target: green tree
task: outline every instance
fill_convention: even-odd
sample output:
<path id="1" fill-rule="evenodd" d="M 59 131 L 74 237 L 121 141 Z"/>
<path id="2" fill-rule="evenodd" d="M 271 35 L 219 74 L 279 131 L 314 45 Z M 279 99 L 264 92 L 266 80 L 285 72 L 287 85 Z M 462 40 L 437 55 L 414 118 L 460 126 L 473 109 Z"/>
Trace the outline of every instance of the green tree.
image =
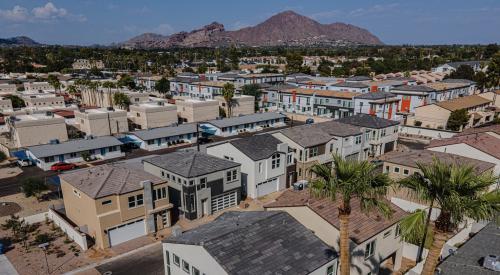
<path id="1" fill-rule="evenodd" d="M 7 95 L 3 97 L 7 98 L 5 99 L 10 99 L 12 103 L 12 107 L 15 108 L 21 108 L 25 107 L 25 103 L 23 99 L 20 97 L 16 95 Z"/>
<path id="2" fill-rule="evenodd" d="M 259 104 L 261 97 L 262 92 L 260 86 L 257 84 L 248 84 L 241 87 L 241 93 L 244 95 L 249 95 L 254 97 L 255 98 L 254 103 L 254 107 L 255 111 L 259 111 Z"/>
<path id="3" fill-rule="evenodd" d="M 449 78 L 456 79 L 464 79 L 473 80 L 474 78 L 475 73 L 472 67 L 467 65 L 460 65 L 458 68 L 449 75 Z"/>
<path id="4" fill-rule="evenodd" d="M 391 209 L 387 203 L 383 199 L 392 183 L 387 174 L 377 172 L 375 165 L 367 161 L 345 160 L 339 155 L 333 155 L 333 170 L 331 165 L 321 164 L 317 164 L 312 167 L 312 171 L 318 177 L 312 180 L 311 189 L 313 196 L 329 199 L 333 201 L 340 200 L 340 205 L 338 209 L 338 213 L 340 222 L 340 270 L 342 275 L 346 275 L 350 274 L 349 225 L 351 210 L 351 200 L 358 198 L 362 211 L 367 212 L 376 209 L 385 216 L 389 217 L 392 213 Z"/>
<path id="5" fill-rule="evenodd" d="M 155 89 L 161 94 L 165 96 L 166 94 L 170 92 L 170 83 L 168 79 L 164 77 L 162 77 L 155 85 Z"/>
<path id="6" fill-rule="evenodd" d="M 492 58 L 489 64 L 488 63 L 487 76 L 487 83 L 486 87 L 491 88 L 496 88 L 500 87 L 500 52 L 497 52 Z"/>
<path id="7" fill-rule="evenodd" d="M 470 118 L 470 114 L 469 116 L 467 109 L 458 109 L 460 110 L 456 110 L 452 111 L 449 117 L 447 124 L 447 129 L 454 131 L 458 131 L 462 129 L 461 128 L 467 124 Z"/>
<path id="8" fill-rule="evenodd" d="M 230 62 L 231 70 L 239 70 L 239 53 L 236 47 L 232 46 L 229 51 L 229 58 Z"/>
<path id="9" fill-rule="evenodd" d="M 136 85 L 136 84 L 133 78 L 129 75 L 122 75 L 120 79 L 118 81 L 117 86 L 122 87 L 126 87 L 132 90 L 135 89 Z"/>
<path id="10" fill-rule="evenodd" d="M 330 66 L 332 65 L 331 63 L 324 59 L 322 59 L 317 69 L 321 76 L 327 77 L 332 75 L 332 71 Z"/>
<path id="11" fill-rule="evenodd" d="M 61 84 L 59 80 L 56 75 L 49 75 L 48 77 L 48 81 L 51 86 L 53 86 L 56 92 L 60 90 L 61 86 Z"/>
<path id="12" fill-rule="evenodd" d="M 478 71 L 474 76 L 473 81 L 477 82 L 476 83 L 476 87 L 482 92 L 486 88 L 487 82 L 487 75 L 482 71 Z"/>
<path id="13" fill-rule="evenodd" d="M 227 83 L 223 86 L 222 93 L 222 94 L 226 104 L 227 114 L 226 112 L 228 118 L 232 116 L 232 110 L 233 100 L 235 89 L 234 85 L 231 83 Z"/>
<path id="14" fill-rule="evenodd" d="M 48 186 L 47 185 L 42 179 L 35 177 L 29 177 L 21 181 L 21 190 L 25 197 L 34 197 L 38 200 L 40 200 L 40 196 L 44 191 L 48 190 Z"/>
<path id="15" fill-rule="evenodd" d="M 301 72 L 302 70 L 303 58 L 301 54 L 297 52 L 291 52 L 293 53 L 288 53 L 286 56 L 286 63 L 287 61 L 286 67 L 286 71 L 288 74 L 297 73 Z"/>
<path id="16" fill-rule="evenodd" d="M 114 104 L 118 106 L 123 109 L 128 109 L 131 103 L 129 98 L 126 94 L 119 92 L 118 92 L 113 95 L 113 100 Z"/>
<path id="17" fill-rule="evenodd" d="M 416 163 L 421 173 L 414 174 L 400 181 L 399 185 L 407 190 L 414 197 L 429 204 L 430 210 L 435 203 L 440 209 L 440 213 L 434 224 L 425 225 L 425 211 L 418 211 L 404 219 L 401 225 L 403 239 L 411 238 L 412 234 L 420 235 L 420 237 L 429 225 L 433 233 L 433 241 L 423 268 L 423 275 L 433 275 L 445 242 L 450 238 L 452 234 L 465 219 L 469 218 L 477 221 L 482 220 L 489 220 L 495 217 L 500 209 L 500 192 L 497 190 L 487 193 L 491 185 L 496 183 L 498 178 L 487 172 L 479 175 L 474 166 L 444 163 L 435 158 L 432 163 L 428 165 Z"/>
<path id="18" fill-rule="evenodd" d="M 484 52 L 483 57 L 487 59 L 488 59 L 495 55 L 499 50 L 499 46 L 496 44 L 488 44 L 484 50 Z"/>
<path id="19" fill-rule="evenodd" d="M 201 63 L 198 67 L 197 72 L 199 74 L 205 74 L 207 72 L 208 68 L 206 63 L 205 62 Z"/>

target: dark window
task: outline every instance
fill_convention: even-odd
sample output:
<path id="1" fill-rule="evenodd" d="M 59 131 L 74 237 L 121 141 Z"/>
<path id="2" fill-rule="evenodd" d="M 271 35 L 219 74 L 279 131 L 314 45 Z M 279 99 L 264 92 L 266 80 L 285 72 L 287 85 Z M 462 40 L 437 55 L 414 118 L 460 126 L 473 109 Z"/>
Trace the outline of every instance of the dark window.
<path id="1" fill-rule="evenodd" d="M 110 200 L 105 200 L 107 201 L 103 201 L 102 204 L 103 205 L 108 205 L 112 203 L 112 201 Z"/>

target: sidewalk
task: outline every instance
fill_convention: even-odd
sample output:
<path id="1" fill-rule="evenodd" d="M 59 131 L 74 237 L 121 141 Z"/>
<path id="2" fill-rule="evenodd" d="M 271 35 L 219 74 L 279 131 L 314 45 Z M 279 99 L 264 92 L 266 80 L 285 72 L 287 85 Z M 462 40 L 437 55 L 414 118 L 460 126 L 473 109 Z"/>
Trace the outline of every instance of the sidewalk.
<path id="1" fill-rule="evenodd" d="M 18 275 L 18 273 L 5 255 L 6 254 L 2 254 L 1 256 L 0 254 L 0 274 Z"/>

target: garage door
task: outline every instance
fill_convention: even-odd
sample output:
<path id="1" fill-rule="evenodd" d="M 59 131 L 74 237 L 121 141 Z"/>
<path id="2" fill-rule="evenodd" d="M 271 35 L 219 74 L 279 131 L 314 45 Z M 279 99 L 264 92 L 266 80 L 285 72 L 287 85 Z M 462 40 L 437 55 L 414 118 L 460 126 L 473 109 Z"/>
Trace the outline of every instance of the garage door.
<path id="1" fill-rule="evenodd" d="M 265 182 L 259 183 L 257 186 L 257 197 L 265 196 L 265 195 L 278 191 L 278 187 L 279 183 L 278 178 L 274 178 Z"/>
<path id="2" fill-rule="evenodd" d="M 140 237 L 146 235 L 146 229 L 145 224 L 143 219 L 125 224 L 119 226 L 114 228 L 108 229 L 108 234 L 109 238 L 110 246 L 114 246 L 132 239 Z"/>
<path id="3" fill-rule="evenodd" d="M 223 210 L 223 209 L 234 206 L 237 204 L 237 192 L 235 191 L 233 192 L 217 196 L 212 198 L 211 205 L 212 203 L 212 213 Z"/>

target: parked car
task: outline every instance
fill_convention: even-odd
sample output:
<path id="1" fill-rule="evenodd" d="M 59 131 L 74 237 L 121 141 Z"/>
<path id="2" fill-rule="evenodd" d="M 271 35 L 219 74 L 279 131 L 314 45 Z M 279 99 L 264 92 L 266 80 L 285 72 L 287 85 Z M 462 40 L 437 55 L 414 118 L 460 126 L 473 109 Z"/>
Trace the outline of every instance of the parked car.
<path id="1" fill-rule="evenodd" d="M 313 124 L 314 123 L 314 119 L 310 118 L 306 119 L 305 123 L 308 124 Z"/>
<path id="2" fill-rule="evenodd" d="M 18 159 L 17 161 L 17 165 L 21 167 L 25 167 L 33 165 L 32 164 L 32 162 L 28 159 Z"/>
<path id="3" fill-rule="evenodd" d="M 71 163 L 68 163 L 60 162 L 52 165 L 50 170 L 55 171 L 64 171 L 73 169 L 77 167 L 75 164 Z"/>

